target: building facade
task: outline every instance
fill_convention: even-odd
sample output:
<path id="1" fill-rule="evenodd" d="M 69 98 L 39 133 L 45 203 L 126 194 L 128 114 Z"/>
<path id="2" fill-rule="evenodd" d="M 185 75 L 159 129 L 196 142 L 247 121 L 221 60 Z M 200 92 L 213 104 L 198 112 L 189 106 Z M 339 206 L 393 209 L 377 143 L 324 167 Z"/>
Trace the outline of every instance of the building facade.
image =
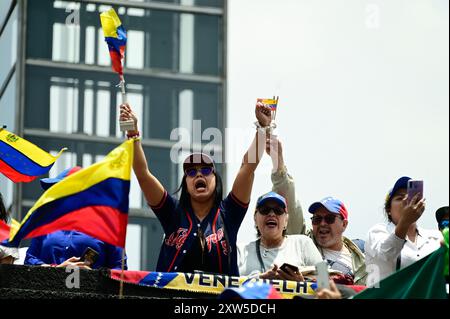
<path id="1" fill-rule="evenodd" d="M 224 131 L 226 115 L 226 40 L 226 0 L 127 0 L 81 1 L 31 0 L 2 0 L 0 6 L 0 45 L 3 61 L 0 65 L 0 125 L 6 125 L 8 130 L 22 136 L 47 151 L 55 153 L 64 147 L 69 148 L 50 170 L 50 176 L 55 176 L 64 169 L 77 165 L 86 167 L 101 159 L 125 139 L 118 127 L 118 107 L 121 102 L 117 75 L 111 69 L 109 55 L 100 24 L 99 13 L 114 7 L 127 31 L 128 41 L 125 54 L 124 70 L 129 102 L 139 116 L 142 141 L 152 172 L 158 177 L 169 192 L 175 192 L 183 175 L 179 163 L 190 151 L 212 146 L 216 158 L 223 158 L 222 141 L 184 139 L 172 129 L 181 128 L 192 134 L 196 127 L 193 120 L 200 120 L 201 130 L 211 127 Z M 161 226 L 144 200 L 137 181 L 133 176 L 130 194 L 130 215 L 127 236 L 127 251 L 130 269 L 152 270 L 155 266 L 163 234 Z M 0 189 L 14 217 L 21 220 L 42 193 L 38 180 L 25 184 L 14 184 L 0 175 Z M 220 172 L 225 175 L 225 166 L 218 165 Z M 174 145 L 182 145 L 182 150 L 174 151 Z"/>

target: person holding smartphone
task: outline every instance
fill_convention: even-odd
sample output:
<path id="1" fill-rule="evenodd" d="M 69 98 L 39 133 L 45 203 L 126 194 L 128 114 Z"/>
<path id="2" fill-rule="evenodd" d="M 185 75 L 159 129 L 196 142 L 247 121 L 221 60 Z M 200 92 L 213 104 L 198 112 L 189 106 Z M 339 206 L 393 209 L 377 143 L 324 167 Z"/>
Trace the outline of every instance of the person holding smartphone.
<path id="1" fill-rule="evenodd" d="M 254 216 L 258 239 L 245 245 L 239 245 L 239 266 L 240 274 L 246 276 L 257 276 L 262 279 L 276 279 L 298 281 L 305 281 L 301 273 L 301 268 L 307 266 L 313 266 L 323 260 L 319 252 L 311 239 L 304 235 L 287 235 L 286 232 L 289 218 L 286 201 L 284 197 L 274 192 L 270 192 L 263 195 L 258 198 Z"/>
<path id="2" fill-rule="evenodd" d="M 423 198 L 423 189 L 418 192 L 412 192 L 410 187 L 409 195 L 413 197 L 408 197 L 408 183 L 414 187 L 410 177 L 404 176 L 396 181 L 393 187 L 389 192 L 386 197 L 384 205 L 387 219 L 387 223 L 381 223 L 374 226 L 368 231 L 368 238 L 365 243 L 366 259 L 366 264 L 367 268 L 373 270 L 370 274 L 368 279 L 367 284 L 371 286 L 398 270 L 407 266 L 426 256 L 439 248 L 442 237 L 441 233 L 437 230 L 428 230 L 420 227 L 416 224 L 425 210 L 425 198 Z"/>
<path id="3" fill-rule="evenodd" d="M 240 168 L 234 181 L 231 191 L 225 199 L 222 198 L 222 183 L 220 175 L 212 158 L 206 154 L 200 153 L 194 153 L 188 156 L 183 163 L 183 176 L 179 190 L 181 195 L 178 199 L 170 195 L 148 166 L 146 156 L 140 141 L 137 126 L 138 120 L 129 104 L 121 104 L 120 109 L 120 120 L 134 120 L 135 129 L 127 132 L 127 138 L 135 138 L 135 151 L 133 169 L 145 198 L 160 222 L 163 228 L 165 236 L 161 247 L 156 269 L 159 272 L 182 272 L 187 273 L 198 272 L 216 273 L 230 275 L 239 275 L 236 247 L 237 234 L 247 210 L 254 178 L 254 173 L 264 152 L 266 133 L 270 127 L 271 119 L 271 108 L 257 101 L 255 111 L 258 125 L 253 142 L 245 154 Z"/>

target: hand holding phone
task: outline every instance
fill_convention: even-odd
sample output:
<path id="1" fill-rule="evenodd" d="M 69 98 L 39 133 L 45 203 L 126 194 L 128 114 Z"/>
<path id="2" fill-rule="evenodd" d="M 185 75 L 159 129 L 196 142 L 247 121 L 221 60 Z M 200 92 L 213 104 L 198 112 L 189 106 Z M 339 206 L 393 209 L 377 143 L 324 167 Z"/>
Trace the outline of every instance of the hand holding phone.
<path id="1" fill-rule="evenodd" d="M 90 266 L 94 265 L 98 258 L 99 254 L 99 253 L 90 247 L 87 247 L 80 259 L 80 260 L 78 261 L 83 262 L 87 265 Z"/>
<path id="2" fill-rule="evenodd" d="M 316 264 L 317 280 L 318 289 L 329 289 L 330 287 L 329 283 L 328 264 L 325 260 Z"/>
<path id="3" fill-rule="evenodd" d="M 291 264 L 285 263 L 283 263 L 280 268 L 283 271 L 287 273 L 288 273 L 287 269 L 289 268 L 291 270 L 295 273 L 299 272 L 299 268 L 298 267 Z"/>
<path id="4" fill-rule="evenodd" d="M 419 200 L 421 200 L 423 197 L 423 181 L 421 180 L 409 180 L 407 186 L 407 201 L 409 204 L 415 195 L 419 194 L 418 199 Z"/>

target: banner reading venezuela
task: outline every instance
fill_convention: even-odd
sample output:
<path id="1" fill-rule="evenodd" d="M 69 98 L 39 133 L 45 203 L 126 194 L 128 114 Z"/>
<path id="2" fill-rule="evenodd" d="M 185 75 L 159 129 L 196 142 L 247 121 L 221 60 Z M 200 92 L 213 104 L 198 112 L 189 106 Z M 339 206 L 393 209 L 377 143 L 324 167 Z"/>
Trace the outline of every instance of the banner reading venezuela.
<path id="1" fill-rule="evenodd" d="M 2 173 L 12 181 L 15 183 L 22 182 L 31 182 L 39 176 L 47 173 L 66 148 L 64 148 L 55 156 L 48 153 L 24 139 L 4 129 L 0 128 L 0 173 Z"/>
<path id="2" fill-rule="evenodd" d="M 60 230 L 74 230 L 79 231 L 115 246 L 125 247 L 126 228 L 128 220 L 129 198 L 130 181 L 134 147 L 134 140 L 128 140 L 108 154 L 103 160 L 73 174 L 49 188 L 39 199 L 26 215 L 19 228 L 11 231 L 9 242 L 1 243 L 10 246 L 19 246 L 21 240 L 48 234 Z"/>
<path id="3" fill-rule="evenodd" d="M 314 288 L 316 284 L 312 282 L 299 282 L 279 280 L 267 280 L 245 277 L 246 276 L 238 277 L 198 273 L 193 274 L 189 273 L 169 273 L 138 271 L 124 271 L 123 278 L 124 282 L 145 286 L 165 289 L 169 289 L 201 293 L 209 293 L 213 295 L 219 295 L 226 288 L 238 288 L 245 283 L 250 282 L 262 281 L 273 285 L 281 294 L 284 299 L 291 299 L 296 296 L 300 296 L 306 298 L 314 298 Z M 110 278 L 121 281 L 121 270 L 111 270 Z"/>
<path id="4" fill-rule="evenodd" d="M 433 253 L 409 266 L 402 269 L 379 282 L 379 288 L 368 288 L 354 297 L 354 299 L 447 299 L 444 274 L 445 256 L 448 247 L 441 247 Z"/>

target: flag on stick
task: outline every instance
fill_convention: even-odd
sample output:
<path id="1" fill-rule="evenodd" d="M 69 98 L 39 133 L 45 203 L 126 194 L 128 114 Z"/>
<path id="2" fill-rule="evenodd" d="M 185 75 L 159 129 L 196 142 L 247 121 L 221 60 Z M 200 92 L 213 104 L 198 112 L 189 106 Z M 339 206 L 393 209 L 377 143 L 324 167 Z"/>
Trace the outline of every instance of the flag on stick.
<path id="1" fill-rule="evenodd" d="M 112 69 L 116 72 L 121 76 L 123 76 L 123 70 L 122 61 L 121 61 L 124 57 L 125 48 L 127 40 L 126 30 L 124 29 L 120 20 L 114 9 L 111 9 L 107 11 L 100 14 L 100 18 L 103 31 L 108 47 L 112 63 Z"/>

